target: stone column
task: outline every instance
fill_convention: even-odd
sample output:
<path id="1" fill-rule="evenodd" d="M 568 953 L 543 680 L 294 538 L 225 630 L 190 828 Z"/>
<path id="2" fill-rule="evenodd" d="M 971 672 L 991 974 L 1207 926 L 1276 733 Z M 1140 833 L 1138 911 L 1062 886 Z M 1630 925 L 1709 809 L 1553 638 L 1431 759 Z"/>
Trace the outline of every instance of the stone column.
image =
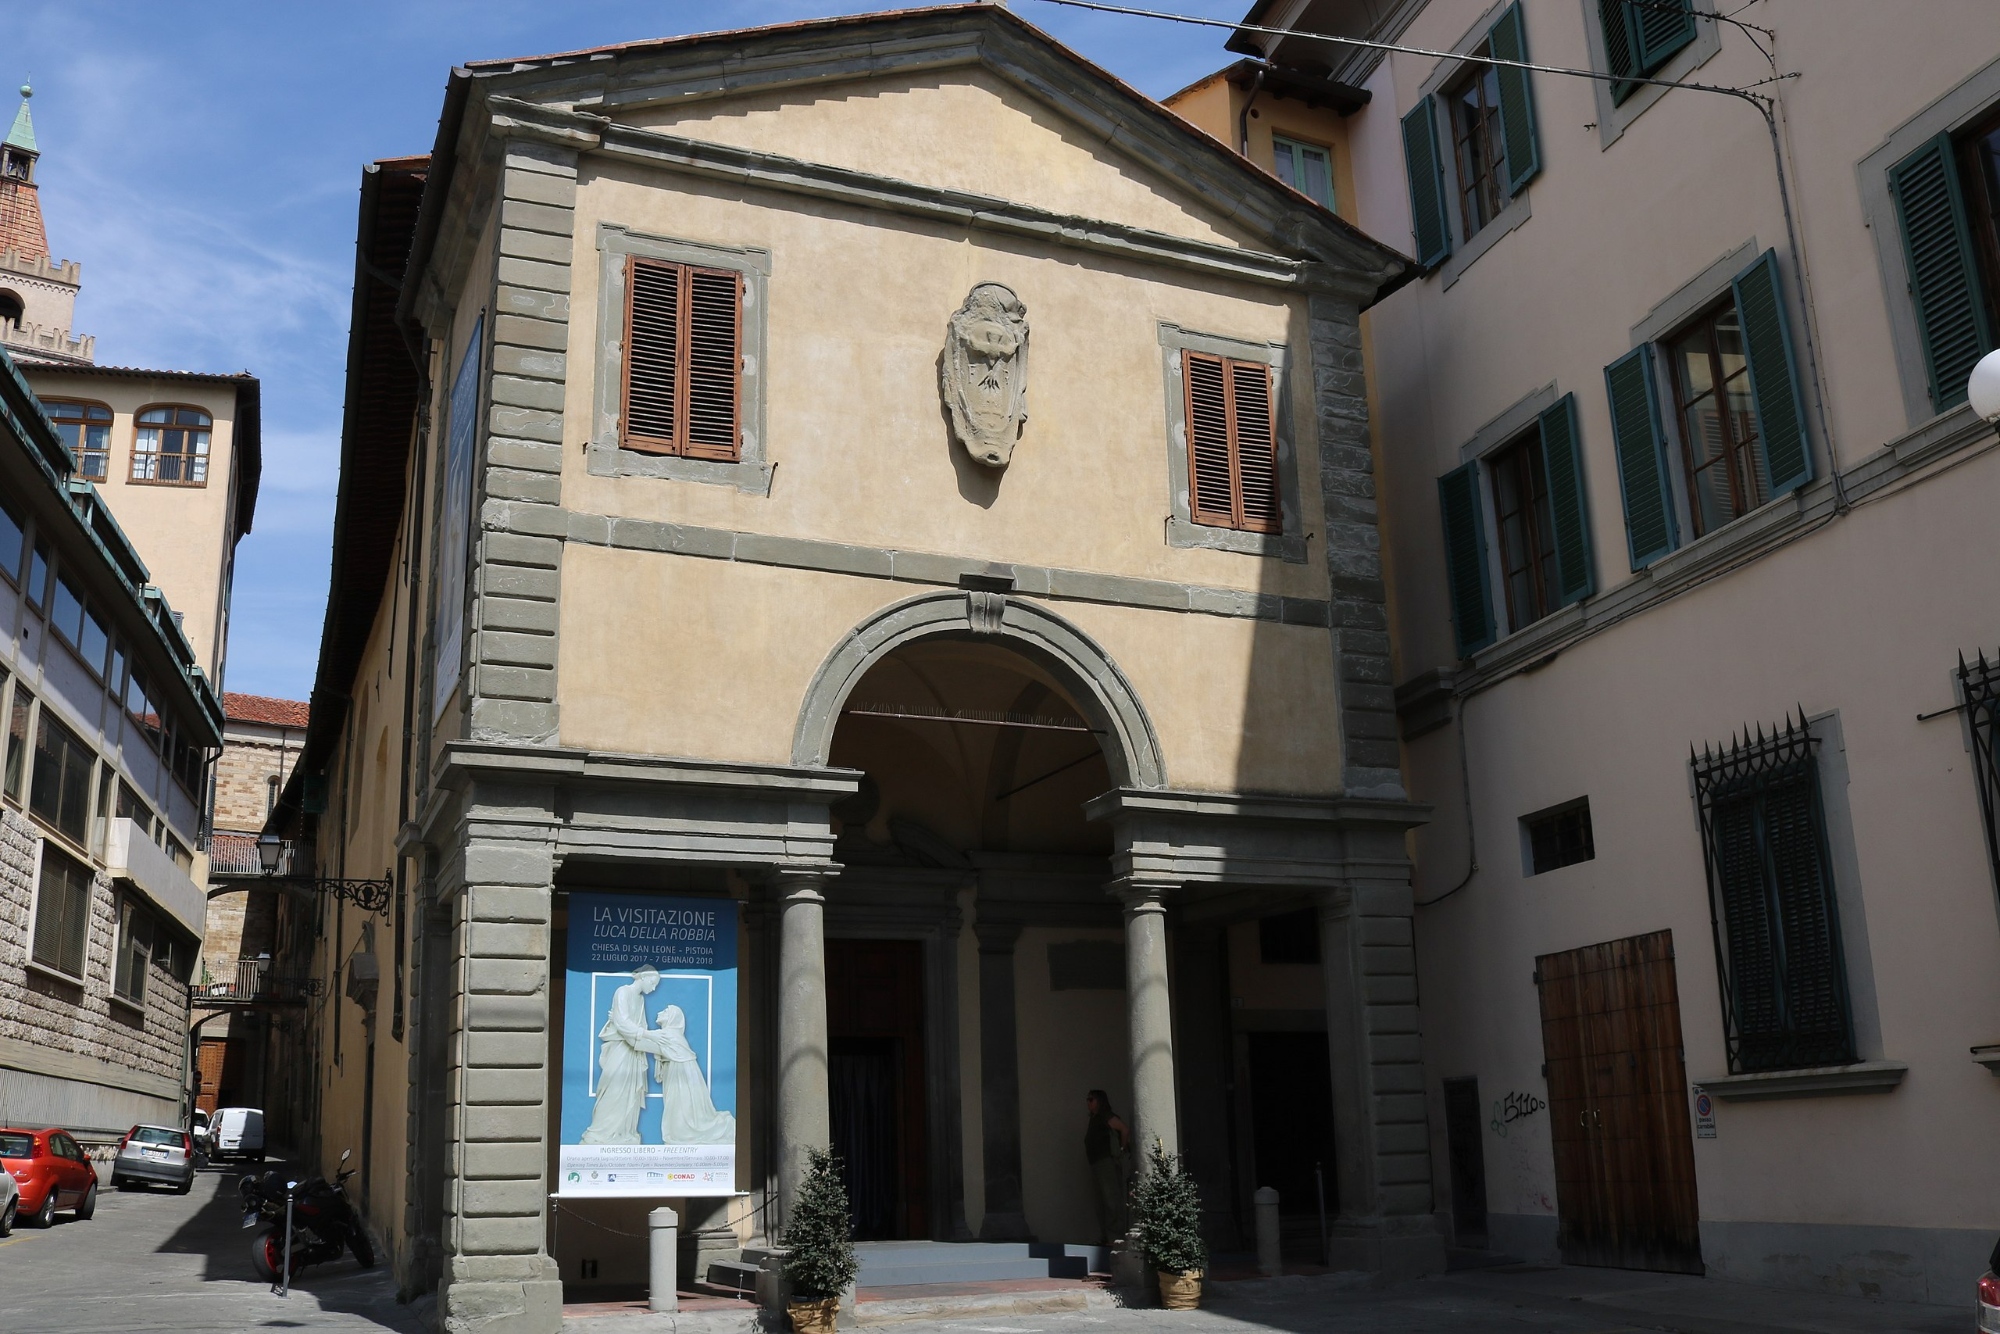
<path id="1" fill-rule="evenodd" d="M 979 1239 L 986 1241 L 1026 1241 L 1030 1236 L 1023 1209 L 1021 1136 L 1015 976 L 1015 949 L 1023 928 L 1019 924 L 981 923 L 975 927 L 979 952 L 982 1117 L 985 1208 Z"/>
<path id="2" fill-rule="evenodd" d="M 448 1329 L 553 1334 L 561 1327 L 562 1286 L 556 1262 L 547 1252 L 547 1139 L 553 1125 L 548 1102 L 550 1043 L 548 980 L 554 858 L 549 844 L 539 839 L 486 838 L 475 833 L 466 846 L 457 933 L 461 964 L 459 979 L 457 1194 L 447 1206 L 447 1259 L 439 1306 Z M 480 801 L 519 810 L 549 793 L 480 793 Z"/>
<path id="3" fill-rule="evenodd" d="M 805 1149 L 831 1146 L 828 1074 L 828 1038 L 824 947 L 824 889 L 830 878 L 828 871 L 781 872 L 779 879 L 780 922 L 777 1043 L 777 1147 L 780 1220 L 788 1219 L 806 1168 Z"/>
<path id="4" fill-rule="evenodd" d="M 1178 1150 L 1169 962 L 1164 898 L 1176 885 L 1127 880 L 1115 891 L 1123 903 L 1126 940 L 1127 990 L 1133 1108 L 1128 1118 L 1141 1170 L 1156 1138 L 1170 1153 Z"/>

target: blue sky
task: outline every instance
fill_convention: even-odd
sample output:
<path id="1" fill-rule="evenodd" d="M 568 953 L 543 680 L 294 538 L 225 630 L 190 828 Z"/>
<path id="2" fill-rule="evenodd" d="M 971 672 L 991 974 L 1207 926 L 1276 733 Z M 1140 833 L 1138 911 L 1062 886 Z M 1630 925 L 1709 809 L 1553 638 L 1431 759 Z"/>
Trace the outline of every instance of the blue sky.
<path id="1" fill-rule="evenodd" d="M 723 0 L 642 4 L 603 0 L 347 0 L 343 3 L 9 0 L 0 89 L 32 76 L 44 214 L 54 256 L 82 262 L 85 281 L 75 328 L 95 335 L 100 363 L 257 374 L 263 379 L 265 471 L 254 531 L 239 551 L 227 685 L 232 690 L 305 699 L 312 683 L 327 584 L 358 180 L 365 161 L 430 149 L 449 68 L 455 63 L 886 7 L 843 0 Z M 1012 0 L 1014 10 L 1144 91 L 1162 96 L 1227 63 L 1221 31 L 1064 9 L 1036 0 Z M 1155 7 L 1219 18 L 1239 18 L 1248 0 L 1170 0 Z M 0 102 L 12 120 L 11 90 Z"/>

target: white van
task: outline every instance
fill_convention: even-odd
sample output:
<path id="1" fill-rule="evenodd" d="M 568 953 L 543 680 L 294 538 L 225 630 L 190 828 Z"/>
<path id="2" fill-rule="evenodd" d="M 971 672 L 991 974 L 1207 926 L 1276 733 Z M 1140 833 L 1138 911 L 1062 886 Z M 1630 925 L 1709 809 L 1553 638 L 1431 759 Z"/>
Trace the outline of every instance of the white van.
<path id="1" fill-rule="evenodd" d="M 243 1158 L 261 1162 L 265 1159 L 264 1113 L 261 1109 L 232 1107 L 218 1109 L 210 1124 L 208 1156 L 217 1161 L 227 1158 Z"/>

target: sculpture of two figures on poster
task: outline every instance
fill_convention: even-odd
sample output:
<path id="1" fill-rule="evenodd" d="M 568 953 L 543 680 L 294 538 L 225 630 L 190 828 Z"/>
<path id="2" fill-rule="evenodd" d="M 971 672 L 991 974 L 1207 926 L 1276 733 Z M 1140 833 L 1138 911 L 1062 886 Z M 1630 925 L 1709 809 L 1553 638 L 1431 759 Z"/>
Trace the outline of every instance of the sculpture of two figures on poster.
<path id="1" fill-rule="evenodd" d="M 736 1131 L 734 1115 L 716 1109 L 697 1054 L 686 1038 L 686 1012 L 678 1005 L 666 1004 L 651 1027 L 647 1026 L 645 1000 L 659 988 L 660 974 L 652 967 L 640 967 L 631 982 L 615 991 L 608 1017 L 598 1035 L 601 1044 L 592 1119 L 578 1142 L 592 1145 L 643 1144 L 639 1123 L 649 1097 L 648 1064 L 662 1103 L 659 1142 L 673 1144 L 734 1143 Z"/>

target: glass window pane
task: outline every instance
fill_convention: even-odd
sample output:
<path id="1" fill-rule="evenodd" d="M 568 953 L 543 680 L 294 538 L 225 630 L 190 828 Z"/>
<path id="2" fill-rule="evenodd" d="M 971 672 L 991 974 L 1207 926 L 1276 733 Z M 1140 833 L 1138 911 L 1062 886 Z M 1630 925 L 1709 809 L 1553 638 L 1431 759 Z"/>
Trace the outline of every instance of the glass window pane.
<path id="1" fill-rule="evenodd" d="M 31 559 L 27 592 L 29 602 L 39 610 L 46 596 L 49 567 L 48 548 L 39 542 L 35 548 Z"/>
<path id="2" fill-rule="evenodd" d="M 1299 188 L 1297 167 L 1294 154 L 1295 146 L 1288 141 L 1274 137 L 1273 149 L 1274 157 L 1274 170 L 1279 179 L 1290 187 Z"/>
<path id="3" fill-rule="evenodd" d="M 32 696 L 17 684 L 13 693 L 6 743 L 4 778 L 4 793 L 17 801 L 22 798 L 27 761 L 30 713 L 33 702 Z"/>
<path id="4" fill-rule="evenodd" d="M 24 544 L 24 523 L 4 500 L 0 500 L 0 573 L 11 579 L 18 577 L 21 555 Z"/>
<path id="5" fill-rule="evenodd" d="M 95 673 L 104 673 L 109 643 L 108 633 L 93 611 L 86 606 L 83 612 L 81 635 L 78 646 L 85 662 Z"/>
<path id="6" fill-rule="evenodd" d="M 1315 199 L 1329 209 L 1334 208 L 1334 199 L 1328 154 L 1316 148 L 1306 148 L 1302 150 L 1304 184 L 1300 187 L 1302 192 Z"/>
<path id="7" fill-rule="evenodd" d="M 57 577 L 50 620 L 72 646 L 79 646 L 84 609 L 81 595 L 66 573 Z"/>

